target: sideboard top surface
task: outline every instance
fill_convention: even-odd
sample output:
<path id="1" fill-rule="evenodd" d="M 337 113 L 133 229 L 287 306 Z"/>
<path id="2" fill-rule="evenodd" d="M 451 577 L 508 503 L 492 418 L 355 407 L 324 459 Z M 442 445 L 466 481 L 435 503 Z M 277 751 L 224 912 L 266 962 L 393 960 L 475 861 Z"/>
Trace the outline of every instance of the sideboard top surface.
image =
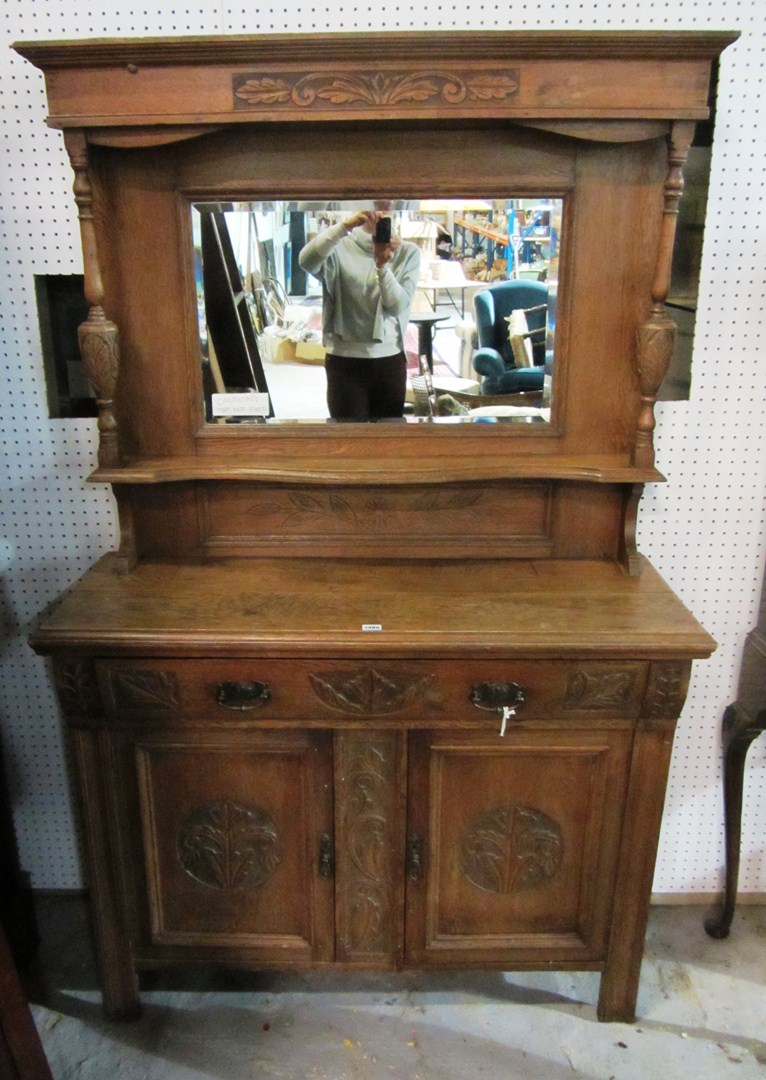
<path id="1" fill-rule="evenodd" d="M 652 658 L 702 658 L 710 655 L 716 644 L 645 559 L 639 576 L 631 577 L 612 562 L 547 560 L 489 561 L 466 570 L 464 563 L 447 561 L 341 561 L 302 559 L 226 560 L 210 565 L 141 562 L 130 575 L 121 574 L 113 554 L 103 557 L 40 621 L 31 641 L 38 651 L 81 650 L 87 653 L 161 655 L 375 655 L 434 656 L 438 655 L 577 656 Z"/>

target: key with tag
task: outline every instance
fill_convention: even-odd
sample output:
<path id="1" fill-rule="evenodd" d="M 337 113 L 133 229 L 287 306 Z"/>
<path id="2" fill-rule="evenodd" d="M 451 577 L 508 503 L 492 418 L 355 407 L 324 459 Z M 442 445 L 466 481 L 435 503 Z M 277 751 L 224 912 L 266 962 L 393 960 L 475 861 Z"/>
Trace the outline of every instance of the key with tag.
<path id="1" fill-rule="evenodd" d="M 504 706 L 502 709 L 501 715 L 500 736 L 504 737 L 508 720 L 515 715 L 515 708 Z"/>

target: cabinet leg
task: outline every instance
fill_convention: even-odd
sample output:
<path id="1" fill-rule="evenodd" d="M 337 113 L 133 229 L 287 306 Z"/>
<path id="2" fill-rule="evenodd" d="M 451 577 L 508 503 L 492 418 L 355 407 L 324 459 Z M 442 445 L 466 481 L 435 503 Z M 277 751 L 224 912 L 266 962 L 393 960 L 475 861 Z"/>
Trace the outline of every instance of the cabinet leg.
<path id="1" fill-rule="evenodd" d="M 712 938 L 721 939 L 728 937 L 735 909 L 739 874 L 741 838 L 741 823 L 745 762 L 751 744 L 764 729 L 764 725 L 756 723 L 735 703 L 725 710 L 722 727 L 724 767 L 723 771 L 725 834 L 725 889 L 722 909 L 718 915 L 709 917 L 704 924 L 707 932 Z"/>
<path id="2" fill-rule="evenodd" d="M 600 1021 L 632 1023 L 635 1019 L 636 1005 L 665 790 L 672 746 L 673 724 L 660 721 L 637 732 L 634 744 L 617 879 L 619 883 L 613 901 L 613 916 L 606 963 L 601 979 L 597 1014 Z"/>
<path id="3" fill-rule="evenodd" d="M 137 975 L 132 962 L 130 945 L 125 928 L 118 886 L 110 868 L 116 864 L 111 855 L 108 802 L 102 778 L 105 773 L 101 759 L 102 748 L 96 735 L 86 731 L 75 731 L 74 742 L 82 795 L 89 876 L 91 910 L 104 1013 L 108 1018 L 125 1020 L 137 1018 L 141 1011 Z"/>
<path id="4" fill-rule="evenodd" d="M 105 971 L 106 965 L 101 964 L 102 1005 L 104 1014 L 108 1019 L 125 1021 L 139 1019 L 142 1009 L 138 989 L 138 982 L 135 971 L 131 965 L 123 965 L 119 971 L 113 966 L 107 975 Z"/>

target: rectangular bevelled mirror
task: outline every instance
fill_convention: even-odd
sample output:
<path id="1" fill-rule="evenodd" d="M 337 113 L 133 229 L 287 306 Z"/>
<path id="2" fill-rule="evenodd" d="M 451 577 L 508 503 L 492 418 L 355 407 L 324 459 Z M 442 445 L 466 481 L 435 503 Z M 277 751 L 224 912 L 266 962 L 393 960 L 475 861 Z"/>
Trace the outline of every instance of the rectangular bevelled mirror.
<path id="1" fill-rule="evenodd" d="M 384 305 L 374 271 L 374 248 L 360 227 L 347 224 L 385 204 L 377 215 L 390 219 L 393 241 L 391 271 L 404 294 L 396 328 L 396 346 L 404 355 L 404 400 L 378 419 L 418 425 L 511 422 L 537 425 L 549 423 L 555 384 L 555 330 L 564 201 L 561 197 L 509 197 L 490 192 L 485 198 L 340 199 L 326 198 L 243 201 L 193 201 L 191 211 L 200 357 L 206 421 L 213 425 L 321 423 L 372 419 L 367 415 L 340 415 L 328 390 L 327 355 L 357 324 L 349 303 Z M 332 274 L 301 254 L 328 242 L 332 251 L 346 243 L 352 254 L 333 263 Z M 362 280 L 355 294 L 337 280 L 351 265 Z"/>

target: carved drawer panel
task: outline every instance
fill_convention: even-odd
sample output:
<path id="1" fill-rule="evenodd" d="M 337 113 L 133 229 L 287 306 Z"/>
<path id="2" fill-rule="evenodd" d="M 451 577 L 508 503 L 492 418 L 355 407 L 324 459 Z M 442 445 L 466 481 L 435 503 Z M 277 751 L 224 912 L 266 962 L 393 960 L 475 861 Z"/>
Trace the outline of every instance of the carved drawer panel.
<path id="1" fill-rule="evenodd" d="M 570 719 L 599 722 L 636 718 L 647 686 L 649 663 L 637 661 L 475 661 L 359 659 L 335 660 L 199 660 L 155 658 L 145 660 L 104 660 L 97 663 L 97 678 L 107 713 L 125 720 L 169 724 L 218 721 L 224 724 L 299 724 L 303 726 L 345 726 L 373 720 L 377 726 L 496 726 L 506 710 L 506 723 Z"/>

